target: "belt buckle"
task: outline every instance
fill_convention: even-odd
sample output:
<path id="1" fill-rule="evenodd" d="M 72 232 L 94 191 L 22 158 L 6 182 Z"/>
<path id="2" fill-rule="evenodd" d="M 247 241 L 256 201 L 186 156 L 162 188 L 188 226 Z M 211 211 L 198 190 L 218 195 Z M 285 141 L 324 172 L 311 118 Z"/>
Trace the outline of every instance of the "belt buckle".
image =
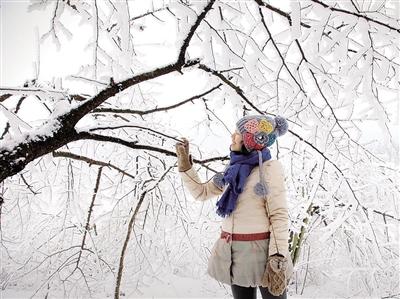
<path id="1" fill-rule="evenodd" d="M 229 243 L 232 239 L 232 234 L 227 232 L 225 232 L 223 238 L 225 238 L 227 243 Z"/>

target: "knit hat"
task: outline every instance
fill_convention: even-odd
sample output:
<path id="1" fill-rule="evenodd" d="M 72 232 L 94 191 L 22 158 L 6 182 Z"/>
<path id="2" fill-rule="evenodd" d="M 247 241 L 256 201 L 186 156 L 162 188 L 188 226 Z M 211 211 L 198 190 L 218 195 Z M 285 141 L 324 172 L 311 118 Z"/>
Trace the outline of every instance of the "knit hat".
<path id="1" fill-rule="evenodd" d="M 241 133 L 244 145 L 248 151 L 257 150 L 262 150 L 265 146 L 270 147 L 275 141 L 278 136 L 282 136 L 287 132 L 288 128 L 288 124 L 285 118 L 278 116 L 274 118 L 269 116 L 259 115 L 249 115 L 244 117 L 237 121 L 236 126 L 240 133 Z"/>
<path id="2" fill-rule="evenodd" d="M 263 160 L 269 160 L 271 157 L 268 147 L 274 143 L 277 137 L 285 134 L 288 130 L 288 124 L 285 118 L 279 116 L 273 117 L 261 115 L 248 115 L 237 121 L 236 126 L 240 133 L 241 133 L 245 148 L 250 152 L 256 149 L 258 153 L 259 181 L 254 187 L 254 193 L 263 198 L 270 192 L 265 182 L 262 167 Z M 213 179 L 214 183 L 222 190 L 224 186 L 224 176 L 225 172 L 221 173 L 217 173 Z M 262 153 L 267 151 L 265 155 Z"/>

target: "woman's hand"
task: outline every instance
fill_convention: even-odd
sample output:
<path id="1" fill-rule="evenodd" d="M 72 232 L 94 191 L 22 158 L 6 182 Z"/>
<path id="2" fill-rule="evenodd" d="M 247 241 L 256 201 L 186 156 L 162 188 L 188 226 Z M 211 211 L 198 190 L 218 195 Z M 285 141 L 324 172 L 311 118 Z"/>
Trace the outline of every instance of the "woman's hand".
<path id="1" fill-rule="evenodd" d="M 181 142 L 176 143 L 175 148 L 176 146 L 176 152 L 178 160 L 178 170 L 179 172 L 183 172 L 189 170 L 192 166 L 192 158 L 190 154 L 189 153 L 189 143 L 187 139 L 183 137 L 182 140 L 185 142 L 181 143 Z"/>
<path id="2" fill-rule="evenodd" d="M 280 254 L 275 254 L 268 257 L 265 271 L 262 280 L 262 286 L 267 287 L 270 293 L 275 296 L 279 296 L 282 295 L 286 288 L 289 281 L 288 272 L 287 274 L 288 264 L 288 259 L 284 256 Z"/>

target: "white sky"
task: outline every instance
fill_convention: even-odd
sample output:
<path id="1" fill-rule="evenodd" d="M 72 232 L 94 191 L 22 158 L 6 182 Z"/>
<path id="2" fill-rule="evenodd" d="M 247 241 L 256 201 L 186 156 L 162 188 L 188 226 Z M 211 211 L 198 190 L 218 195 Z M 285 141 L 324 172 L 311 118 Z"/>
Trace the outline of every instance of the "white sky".
<path id="1" fill-rule="evenodd" d="M 0 27 L 1 47 L 0 51 L 1 61 L 0 86 L 19 86 L 23 84 L 26 79 L 35 77 L 34 64 L 36 60 L 36 55 L 35 29 L 44 30 L 48 25 L 48 19 L 42 17 L 46 12 L 39 11 L 27 12 L 28 1 L 14 1 L 0 0 L 0 20 L 1 18 Z"/>

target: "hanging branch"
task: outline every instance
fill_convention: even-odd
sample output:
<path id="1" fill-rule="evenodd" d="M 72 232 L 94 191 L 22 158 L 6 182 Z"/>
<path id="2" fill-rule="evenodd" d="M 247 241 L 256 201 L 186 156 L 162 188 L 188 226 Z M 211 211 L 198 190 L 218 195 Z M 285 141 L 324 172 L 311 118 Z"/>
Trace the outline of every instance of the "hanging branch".
<path id="1" fill-rule="evenodd" d="M 130 239 L 132 231 L 133 230 L 137 214 L 147 194 L 157 187 L 169 172 L 173 166 L 170 166 L 161 176 L 154 184 L 151 188 L 147 188 L 140 194 L 138 202 L 129 222 L 127 232 L 120 256 L 119 266 L 117 276 L 115 289 L 114 294 L 114 299 L 119 299 L 120 295 L 120 288 L 124 266 L 124 261 L 126 256 L 126 252 Z M 147 179 L 143 184 L 143 186 L 147 186 L 145 185 L 154 180 L 152 179 Z"/>
<path id="2" fill-rule="evenodd" d="M 266 23 L 265 22 L 264 16 L 262 12 L 261 7 L 259 7 L 259 12 L 263 26 L 265 29 L 267 31 L 269 40 L 271 40 L 272 43 L 282 62 L 282 64 L 285 68 L 289 74 L 290 76 L 296 84 L 301 92 L 306 96 L 307 96 L 306 92 L 305 91 L 299 82 L 294 76 L 292 72 L 288 67 L 283 56 L 276 43 L 272 36 L 272 35 Z"/>
<path id="3" fill-rule="evenodd" d="M 98 192 L 103 166 L 100 166 L 98 170 L 95 186 L 93 193 L 92 200 L 89 206 L 87 219 L 86 220 L 86 224 L 84 229 L 84 233 L 82 239 L 80 247 L 80 250 L 76 259 L 76 263 L 75 267 L 71 272 L 65 279 L 66 280 L 78 269 L 81 273 L 86 282 L 86 277 L 83 271 L 79 266 L 79 265 L 83 250 L 85 249 L 85 245 L 86 237 L 89 231 L 90 227 L 90 222 L 96 197 Z M 90 288 L 88 287 L 89 292 L 90 292 Z"/>

